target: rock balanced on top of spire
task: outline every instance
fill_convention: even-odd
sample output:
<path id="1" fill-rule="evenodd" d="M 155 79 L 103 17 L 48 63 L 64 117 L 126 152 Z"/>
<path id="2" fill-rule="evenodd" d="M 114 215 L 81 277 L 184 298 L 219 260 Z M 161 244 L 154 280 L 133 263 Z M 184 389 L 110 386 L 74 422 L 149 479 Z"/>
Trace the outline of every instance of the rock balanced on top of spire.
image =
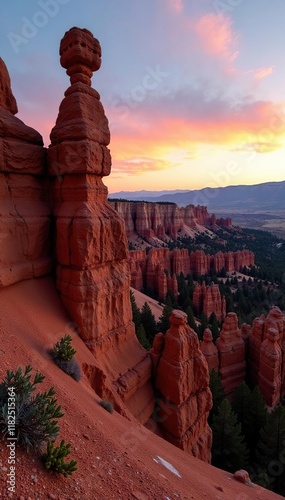
<path id="1" fill-rule="evenodd" d="M 89 30 L 74 27 L 67 31 L 60 43 L 60 50 L 59 48 L 61 66 L 65 68 L 68 76 L 70 76 L 70 80 L 72 85 L 78 82 L 91 86 L 91 80 L 93 73 L 99 69 L 101 65 L 101 47 L 99 42 Z"/>
<path id="2" fill-rule="evenodd" d="M 151 360 L 147 353 L 140 345 L 135 335 L 130 302 L 130 279 L 127 242 L 124 222 L 107 200 L 108 190 L 101 180 L 111 172 L 111 156 L 108 147 L 110 140 L 109 126 L 99 94 L 91 85 L 92 73 L 101 67 L 101 48 L 99 43 L 88 30 L 72 27 L 64 36 L 60 44 L 60 61 L 70 78 L 71 82 L 60 105 L 56 123 L 50 134 L 51 142 L 48 151 L 48 169 L 50 177 L 50 199 L 56 224 L 55 249 L 57 288 L 62 302 L 82 338 L 95 356 L 98 373 L 106 375 L 106 381 L 96 385 L 96 391 L 103 397 L 111 396 L 123 413 L 127 408 L 144 424 L 154 410 L 154 396 L 151 384 Z M 121 399 L 126 404 L 123 409 Z"/>

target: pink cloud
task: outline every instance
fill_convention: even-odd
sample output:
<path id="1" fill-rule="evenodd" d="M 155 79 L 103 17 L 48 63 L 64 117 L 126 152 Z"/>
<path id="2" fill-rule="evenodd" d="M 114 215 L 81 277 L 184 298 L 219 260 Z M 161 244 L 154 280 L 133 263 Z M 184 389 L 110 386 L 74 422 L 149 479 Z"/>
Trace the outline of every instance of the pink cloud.
<path id="1" fill-rule="evenodd" d="M 204 50 L 209 55 L 222 58 L 230 63 L 234 61 L 238 55 L 237 46 L 238 38 L 237 34 L 233 31 L 231 19 L 227 16 L 214 14 L 207 14 L 201 18 L 196 22 L 195 29 Z"/>
<path id="2" fill-rule="evenodd" d="M 184 0 L 168 0 L 169 6 L 169 8 L 173 11 L 178 13 L 182 12 L 183 8 L 184 8 L 183 1 Z"/>
<path id="3" fill-rule="evenodd" d="M 261 80 L 270 75 L 273 73 L 273 67 L 268 67 L 266 68 L 261 68 L 255 72 L 254 76 L 255 80 Z"/>

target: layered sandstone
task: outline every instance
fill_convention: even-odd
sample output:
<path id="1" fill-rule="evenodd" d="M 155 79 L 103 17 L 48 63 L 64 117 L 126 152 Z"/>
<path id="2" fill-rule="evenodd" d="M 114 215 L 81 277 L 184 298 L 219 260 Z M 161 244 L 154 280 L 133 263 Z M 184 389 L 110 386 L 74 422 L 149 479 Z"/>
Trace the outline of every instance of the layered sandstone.
<path id="1" fill-rule="evenodd" d="M 207 287 L 203 281 L 202 285 L 196 284 L 193 294 L 193 303 L 195 307 L 198 315 L 204 312 L 208 320 L 213 312 L 220 323 L 225 319 L 226 313 L 226 302 L 225 297 L 222 297 L 219 288 L 218 284 L 212 284 Z"/>
<path id="2" fill-rule="evenodd" d="M 186 276 L 195 272 L 201 275 L 209 273 L 213 268 L 216 272 L 220 272 L 224 267 L 228 272 L 239 271 L 241 267 L 254 265 L 254 253 L 248 250 L 225 253 L 219 252 L 213 255 L 208 255 L 201 250 L 190 252 L 186 249 L 175 249 L 171 251 L 167 248 L 151 248 L 148 253 L 144 250 L 133 250 L 129 252 L 129 261 L 131 276 L 131 286 L 139 290 L 147 287 L 156 293 L 162 288 L 159 284 L 159 279 L 161 279 L 161 275 L 165 270 L 171 276 L 178 275 L 182 272 Z M 163 299 L 166 298 L 161 295 L 158 296 Z"/>
<path id="3" fill-rule="evenodd" d="M 108 146 L 110 139 L 108 123 L 98 92 L 91 87 L 92 73 L 101 67 L 101 49 L 98 40 L 86 29 L 73 28 L 64 35 L 60 45 L 60 62 L 70 77 L 71 83 L 60 106 L 56 124 L 51 133 L 51 145 L 48 152 L 48 165 L 51 178 L 51 191 L 52 207 L 56 222 L 56 264 L 57 286 L 62 302 L 77 327 L 79 333 L 98 361 L 99 368 L 106 374 L 113 388 L 133 414 L 144 423 L 153 410 L 154 397 L 150 383 L 151 367 L 150 359 L 135 337 L 129 295 L 130 284 L 127 243 L 124 223 L 112 206 L 107 201 L 107 190 L 102 181 L 103 176 L 109 175 L 111 168 L 111 158 Z M 102 383 L 101 392 L 105 389 Z"/>
<path id="4" fill-rule="evenodd" d="M 205 206 L 199 206 L 189 205 L 180 208 L 175 203 L 155 203 L 140 201 L 136 202 L 132 201 L 113 201 L 110 198 L 110 202 L 119 214 L 125 221 L 127 236 L 138 235 L 149 243 L 154 244 L 172 239 L 176 239 L 181 235 L 194 235 L 196 229 L 200 230 L 201 226 L 205 227 L 231 227 L 231 219 L 217 219 L 214 215 L 210 216 Z"/>
<path id="5" fill-rule="evenodd" d="M 259 370 L 258 385 L 261 391 L 266 404 L 270 407 L 274 407 L 280 400 L 282 365 L 282 353 L 280 345 L 280 336 L 276 327 L 272 326 L 268 328 L 266 338 L 261 344 L 260 353 Z"/>
<path id="6" fill-rule="evenodd" d="M 50 208 L 48 202 L 47 189 L 43 179 L 45 172 L 45 152 L 41 135 L 14 116 L 18 111 L 16 102 L 11 89 L 10 78 L 5 64 L 0 57 L 0 214 L 0 240 L 1 244 L 0 267 L 0 288 L 26 279 L 43 276 L 51 271 L 51 262 Z"/>
<path id="7" fill-rule="evenodd" d="M 166 333 L 163 346 L 159 343 L 160 348 L 163 348 L 160 360 L 156 364 L 156 370 L 155 385 L 159 392 L 158 401 L 158 419 L 163 430 L 165 438 L 176 446 L 205 461 L 210 461 L 211 439 L 211 433 L 207 420 L 212 403 L 211 393 L 209 389 L 209 374 L 207 362 L 200 349 L 197 335 L 187 324 L 187 316 L 183 311 L 173 310 L 170 319 L 171 327 Z"/>
<path id="8" fill-rule="evenodd" d="M 230 395 L 238 385 L 240 385 L 245 379 L 246 372 L 245 351 L 245 345 L 238 326 L 238 319 L 236 314 L 231 312 L 227 314 L 220 333 L 220 336 L 217 340 L 216 344 L 219 354 L 219 373 L 221 377 L 223 385 L 226 395 Z"/>
<path id="9" fill-rule="evenodd" d="M 249 337 L 249 371 L 252 384 L 257 384 L 260 388 L 267 405 L 273 408 L 285 395 L 285 347 L 284 343 L 285 331 L 285 316 L 278 307 L 273 307 L 266 318 L 264 315 L 254 320 Z"/>

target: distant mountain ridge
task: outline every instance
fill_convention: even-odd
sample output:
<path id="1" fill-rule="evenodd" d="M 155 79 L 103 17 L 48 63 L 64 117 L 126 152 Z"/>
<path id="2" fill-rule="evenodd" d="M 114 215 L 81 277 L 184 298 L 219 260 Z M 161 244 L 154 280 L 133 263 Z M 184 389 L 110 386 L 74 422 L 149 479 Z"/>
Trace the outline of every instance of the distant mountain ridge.
<path id="1" fill-rule="evenodd" d="M 134 192 L 123 191 L 109 194 L 109 198 L 118 198 L 130 200 L 135 200 L 163 202 L 173 202 L 180 206 L 185 206 L 190 204 L 207 206 L 209 211 L 216 210 L 244 210 L 260 210 L 268 211 L 285 209 L 285 181 L 278 182 L 269 182 L 253 185 L 242 185 L 213 188 L 204 188 L 200 190 L 147 191 L 145 190 Z"/>

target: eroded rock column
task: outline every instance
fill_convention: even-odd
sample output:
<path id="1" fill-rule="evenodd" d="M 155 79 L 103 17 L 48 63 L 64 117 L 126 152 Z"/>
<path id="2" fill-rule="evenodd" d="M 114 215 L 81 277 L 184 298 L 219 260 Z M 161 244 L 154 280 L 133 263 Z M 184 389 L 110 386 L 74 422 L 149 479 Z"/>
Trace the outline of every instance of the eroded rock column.
<path id="1" fill-rule="evenodd" d="M 245 345 L 238 326 L 238 319 L 235 313 L 230 312 L 226 317 L 221 331 L 220 336 L 217 340 L 216 345 L 219 352 L 219 373 L 221 377 L 223 385 L 226 395 L 230 395 L 238 385 L 240 385 L 245 379 L 246 372 L 245 351 Z"/>
<path id="2" fill-rule="evenodd" d="M 207 422 L 209 411 L 212 405 L 212 399 L 209 387 L 209 374 L 207 362 L 200 350 L 197 334 L 187 325 L 187 316 L 183 311 L 173 310 L 170 318 L 171 326 L 165 336 L 162 354 L 156 370 L 156 379 L 155 383 L 159 393 L 158 403 L 159 407 L 158 415 L 165 438 L 178 447 L 205 461 L 210 462 L 211 452 L 211 431 Z"/>
<path id="3" fill-rule="evenodd" d="M 80 335 L 94 354 L 97 362 L 107 376 L 108 380 L 132 413 L 144 422 L 152 412 L 154 398 L 150 383 L 151 367 L 150 358 L 135 338 L 129 295 L 130 282 L 127 243 L 124 222 L 107 201 L 107 189 L 102 181 L 102 177 L 110 174 L 111 158 L 108 146 L 110 139 L 108 123 L 98 92 L 91 87 L 91 75 L 101 66 L 101 49 L 98 40 L 86 29 L 73 28 L 64 35 L 60 45 L 60 61 L 70 78 L 71 85 L 67 90 L 60 107 L 56 124 L 51 133 L 51 144 L 48 157 L 51 180 L 51 195 L 56 224 L 57 287 L 63 304 L 77 326 Z"/>

